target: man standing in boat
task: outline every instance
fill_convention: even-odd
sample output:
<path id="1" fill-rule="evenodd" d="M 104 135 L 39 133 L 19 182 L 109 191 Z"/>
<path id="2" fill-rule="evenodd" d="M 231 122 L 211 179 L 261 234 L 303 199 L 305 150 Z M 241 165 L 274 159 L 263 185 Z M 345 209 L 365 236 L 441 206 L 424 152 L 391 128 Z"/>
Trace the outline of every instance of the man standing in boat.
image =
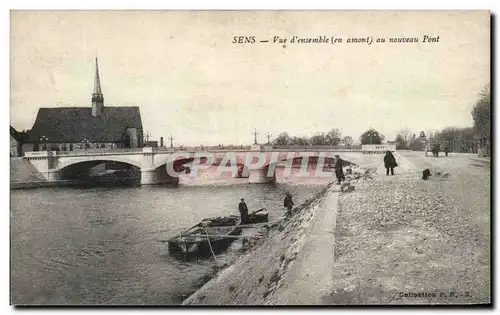
<path id="1" fill-rule="evenodd" d="M 249 223 L 249 219 L 248 210 L 247 206 L 244 200 L 244 198 L 241 198 L 241 200 L 238 206 L 241 218 L 241 224 L 247 224 Z"/>

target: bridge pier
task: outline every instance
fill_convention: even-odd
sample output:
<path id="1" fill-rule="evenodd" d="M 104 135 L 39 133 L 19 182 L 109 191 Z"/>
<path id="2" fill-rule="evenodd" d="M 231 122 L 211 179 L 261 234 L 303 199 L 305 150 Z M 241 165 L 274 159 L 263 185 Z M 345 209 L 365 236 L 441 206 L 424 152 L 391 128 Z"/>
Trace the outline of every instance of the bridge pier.
<path id="1" fill-rule="evenodd" d="M 172 177 L 167 173 L 165 165 L 162 166 L 155 169 L 143 170 L 141 168 L 141 185 L 149 185 L 170 184 L 178 184 L 180 178 Z"/>
<path id="2" fill-rule="evenodd" d="M 248 180 L 249 180 L 249 183 L 264 183 L 275 182 L 276 180 L 276 174 L 274 171 L 271 177 L 268 177 L 268 167 L 263 167 L 265 168 L 257 169 L 250 169 Z"/>
<path id="3" fill-rule="evenodd" d="M 48 181 L 57 181 L 62 179 L 62 172 L 58 170 L 49 170 L 44 174 L 42 173 L 47 180 Z"/>

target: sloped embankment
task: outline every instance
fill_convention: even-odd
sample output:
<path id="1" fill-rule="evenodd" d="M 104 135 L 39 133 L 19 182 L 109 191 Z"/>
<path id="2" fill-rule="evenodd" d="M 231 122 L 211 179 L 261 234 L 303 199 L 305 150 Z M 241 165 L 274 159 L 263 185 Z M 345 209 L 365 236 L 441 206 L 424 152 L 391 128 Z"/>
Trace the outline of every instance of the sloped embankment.
<path id="1" fill-rule="evenodd" d="M 294 295 L 293 285 L 302 280 L 296 276 L 302 272 L 293 268 L 296 261 L 304 258 L 303 252 L 305 251 L 310 238 L 311 226 L 322 212 L 324 201 L 329 195 L 335 194 L 330 184 L 325 190 L 294 209 L 295 213 L 291 218 L 275 224 L 261 232 L 265 237 L 259 240 L 244 254 L 237 259 L 234 263 L 222 271 L 216 276 L 183 302 L 184 305 L 239 305 L 294 304 L 287 297 Z M 308 257 L 317 260 L 321 257 Z M 330 236 L 333 244 L 333 235 Z"/>
<path id="2" fill-rule="evenodd" d="M 10 183 L 33 182 L 44 181 L 46 180 L 42 174 L 36 170 L 34 166 L 28 161 L 22 158 L 10 158 Z"/>

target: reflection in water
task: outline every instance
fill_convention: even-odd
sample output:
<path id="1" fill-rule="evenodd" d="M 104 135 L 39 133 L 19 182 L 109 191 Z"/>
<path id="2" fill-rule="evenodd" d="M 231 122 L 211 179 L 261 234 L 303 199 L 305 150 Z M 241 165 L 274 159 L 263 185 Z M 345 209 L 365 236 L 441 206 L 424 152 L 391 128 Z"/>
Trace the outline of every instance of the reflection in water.
<path id="1" fill-rule="evenodd" d="M 321 190 L 325 185 L 311 184 L 292 185 L 285 183 L 261 184 L 254 185 L 240 184 L 217 186 L 197 186 L 187 183 L 181 187 L 149 186 L 126 188 L 46 188 L 27 190 L 12 190 L 11 195 L 11 292 L 13 304 L 165 304 L 180 303 L 180 296 L 192 290 L 199 278 L 213 267 L 215 261 L 182 262 L 169 257 L 166 239 L 199 222 L 202 218 L 221 215 L 238 214 L 237 205 L 241 197 L 245 198 L 250 211 L 264 206 L 270 211 L 270 222 L 284 214 L 283 199 L 285 190 L 292 192 L 297 205 Z M 217 257 L 222 260 L 234 254 L 230 252 Z"/>

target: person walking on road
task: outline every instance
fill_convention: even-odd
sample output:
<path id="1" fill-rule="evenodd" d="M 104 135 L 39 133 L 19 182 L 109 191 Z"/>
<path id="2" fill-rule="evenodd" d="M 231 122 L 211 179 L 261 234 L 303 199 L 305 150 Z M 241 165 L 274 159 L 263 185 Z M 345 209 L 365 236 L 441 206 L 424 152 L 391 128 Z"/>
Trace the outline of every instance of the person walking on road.
<path id="1" fill-rule="evenodd" d="M 337 179 L 337 184 L 340 185 L 342 180 L 345 180 L 345 177 L 343 173 L 343 162 L 339 155 L 335 155 L 336 159 L 335 166 L 334 165 L 335 172 Z"/>
<path id="2" fill-rule="evenodd" d="M 387 151 L 384 157 L 384 163 L 386 170 L 386 175 L 389 175 L 389 171 L 390 169 L 391 175 L 394 175 L 394 168 L 398 166 L 398 165 L 391 151 Z"/>
<path id="3" fill-rule="evenodd" d="M 241 218 L 241 224 L 245 224 L 249 223 L 249 218 L 248 209 L 243 197 L 241 200 L 238 206 Z"/>

